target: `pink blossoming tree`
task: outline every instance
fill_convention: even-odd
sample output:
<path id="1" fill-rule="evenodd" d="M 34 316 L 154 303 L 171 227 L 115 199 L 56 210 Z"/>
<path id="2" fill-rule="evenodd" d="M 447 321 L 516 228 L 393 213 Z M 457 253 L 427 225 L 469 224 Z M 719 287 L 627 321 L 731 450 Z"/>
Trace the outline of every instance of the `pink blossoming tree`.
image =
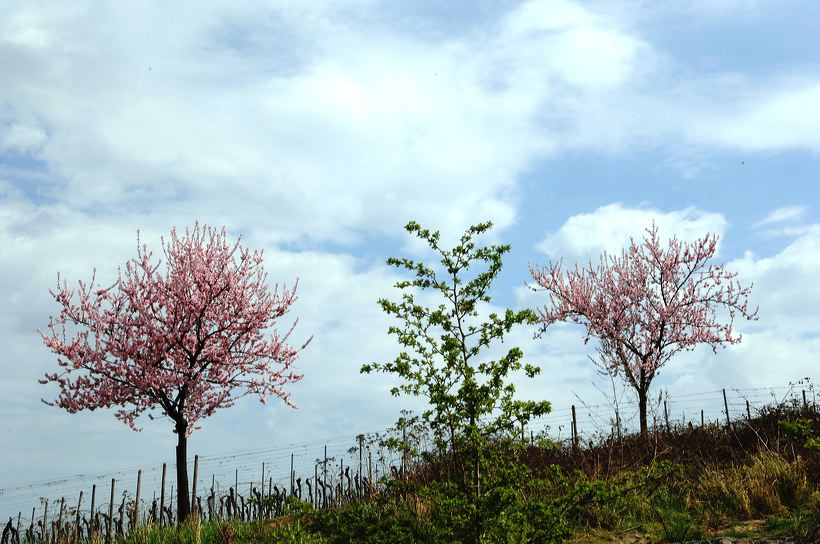
<path id="1" fill-rule="evenodd" d="M 599 362 L 614 375 L 622 373 L 625 380 L 638 394 L 641 435 L 647 435 L 647 395 L 651 383 L 661 367 L 678 352 L 691 349 L 700 344 L 710 345 L 714 353 L 718 347 L 741 342 L 741 336 L 733 332 L 734 320 L 738 315 L 750 320 L 757 318 L 757 311 L 748 310 L 748 297 L 752 288 L 742 286 L 734 273 L 727 272 L 722 265 L 708 264 L 717 249 L 717 235 L 709 234 L 692 242 L 683 242 L 673 237 L 664 248 L 659 239 L 657 227 L 653 224 L 641 244 L 634 241 L 618 256 L 602 254 L 599 266 L 562 271 L 561 262 L 542 268 L 529 267 L 536 291 L 545 290 L 550 303 L 539 311 L 542 334 L 551 324 L 561 321 L 581 324 L 586 327 L 586 343 L 592 336 L 599 340 Z M 725 318 L 720 320 L 717 309 L 725 310 Z"/>
<path id="2" fill-rule="evenodd" d="M 95 287 L 95 278 L 72 291 L 58 276 L 58 288 L 51 293 L 62 308 L 58 316 L 49 318 L 48 333 L 40 331 L 44 342 L 56 355 L 61 371 L 47 374 L 41 383 L 57 383 L 61 391 L 54 402 L 46 402 L 73 413 L 87 409 L 120 407 L 115 416 L 136 430 L 136 419 L 147 411 L 149 419 L 156 410 L 172 420 L 177 438 L 176 457 L 178 521 L 186 520 L 190 512 L 187 467 L 187 440 L 198 422 L 221 408 L 230 407 L 240 396 L 257 395 L 264 404 L 267 397 L 278 397 L 294 408 L 284 385 L 302 378 L 292 370 L 299 351 L 286 344 L 293 326 L 282 336 L 274 328 L 276 321 L 286 313 L 296 298 L 296 287 L 269 290 L 261 252 L 251 252 L 238 242 L 230 243 L 224 228 L 220 231 L 197 224 L 180 238 L 174 228 L 168 241 L 161 240 L 166 263 L 163 269 L 146 246 L 138 243 L 137 257 L 128 261 L 115 284 L 108 288 Z"/>

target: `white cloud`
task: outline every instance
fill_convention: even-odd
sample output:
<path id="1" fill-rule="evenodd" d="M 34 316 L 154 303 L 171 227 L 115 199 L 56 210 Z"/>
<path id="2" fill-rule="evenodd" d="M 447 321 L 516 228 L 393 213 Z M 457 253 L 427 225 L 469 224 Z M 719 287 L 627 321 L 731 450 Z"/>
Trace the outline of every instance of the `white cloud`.
<path id="1" fill-rule="evenodd" d="M 800 221 L 804 216 L 808 208 L 804 206 L 785 206 L 773 210 L 764 218 L 755 224 L 755 226 L 761 226 L 775 223 L 792 222 Z"/>
<path id="2" fill-rule="evenodd" d="M 771 332 L 778 331 L 787 337 L 797 340 L 804 335 L 820 336 L 820 317 L 817 313 L 816 309 L 820 303 L 820 293 L 816 288 L 817 273 L 820 268 L 820 225 L 809 225 L 806 230 L 775 256 L 756 258 L 753 253 L 748 253 L 742 258 L 731 261 L 726 267 L 737 272 L 746 280 L 754 283 L 753 301 L 760 306 L 760 328 Z"/>
<path id="3" fill-rule="evenodd" d="M 36 151 L 46 139 L 46 134 L 42 128 L 30 125 L 16 124 L 9 127 L 7 130 L 0 132 L 0 150 L 8 150 L 26 153 Z"/>
<path id="4" fill-rule="evenodd" d="M 590 213 L 583 213 L 572 216 L 554 233 L 550 233 L 537 245 L 537 249 L 545 253 L 552 259 L 564 258 L 568 261 L 577 261 L 584 262 L 597 259 L 602 252 L 616 253 L 629 244 L 630 239 L 641 240 L 654 220 L 659 229 L 659 234 L 662 239 L 674 236 L 684 240 L 693 240 L 710 233 L 721 236 L 727 228 L 727 222 L 721 214 L 706 212 L 693 207 L 667 212 L 649 208 L 628 208 L 616 202 L 599 208 Z"/>
<path id="5" fill-rule="evenodd" d="M 820 151 L 820 114 L 815 106 L 820 100 L 820 84 L 815 76 L 794 81 L 790 80 L 776 83 L 780 88 L 768 86 L 754 93 L 746 93 L 730 103 L 728 95 L 723 103 L 713 104 L 699 115 L 694 115 L 687 128 L 687 134 L 693 141 L 719 144 L 727 147 L 749 151 L 800 149 Z M 755 87 L 753 81 L 743 81 L 743 88 Z"/>

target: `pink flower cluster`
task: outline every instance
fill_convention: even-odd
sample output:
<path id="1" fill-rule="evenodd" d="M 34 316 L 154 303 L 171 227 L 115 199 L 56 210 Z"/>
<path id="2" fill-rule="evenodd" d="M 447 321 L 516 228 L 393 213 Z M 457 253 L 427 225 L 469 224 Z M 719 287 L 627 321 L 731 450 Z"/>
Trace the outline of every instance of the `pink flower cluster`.
<path id="1" fill-rule="evenodd" d="M 602 254 L 600 265 L 563 271 L 560 262 L 543 268 L 529 267 L 537 290 L 547 291 L 550 303 L 539 311 L 543 330 L 555 322 L 564 321 L 582 324 L 587 327 L 587 339 L 594 337 L 600 340 L 600 353 L 613 372 L 623 371 L 635 389 L 650 381 L 660 367 L 678 352 L 706 343 L 716 351 L 718 346 L 740 342 L 741 336 L 733 332 L 734 319 L 737 315 L 756 320 L 757 310 L 751 312 L 747 305 L 751 287 L 743 287 L 733 273 L 727 272 L 722 265 L 707 264 L 716 252 L 717 236 L 709 235 L 690 243 L 673 238 L 662 248 L 657 227 L 653 224 L 641 244 L 634 241 L 619 255 Z M 726 316 L 717 316 L 718 309 L 726 312 Z"/>
<path id="2" fill-rule="evenodd" d="M 284 386 L 303 377 L 292 370 L 299 351 L 286 343 L 293 327 L 281 336 L 274 328 L 276 321 L 286 313 L 296 299 L 296 288 L 269 289 L 261 252 L 250 252 L 238 242 L 229 243 L 224 227 L 221 231 L 197 224 L 180 238 L 174 229 L 169 240 L 162 240 L 165 266 L 138 240 L 137 257 L 127 262 L 114 285 L 105 289 L 94 286 L 95 278 L 74 290 L 58 277 L 58 288 L 51 293 L 62 308 L 58 316 L 49 319 L 48 332 L 40 332 L 45 344 L 56 354 L 62 371 L 48 374 L 41 383 L 58 383 L 61 392 L 53 403 L 69 412 L 115 406 L 121 407 L 116 416 L 134 429 L 139 415 L 158 410 L 178 423 L 183 422 L 186 436 L 194 430 L 197 421 L 233 404 L 240 396 L 257 395 L 263 403 L 270 396 L 280 397 L 287 405 L 294 406 Z"/>

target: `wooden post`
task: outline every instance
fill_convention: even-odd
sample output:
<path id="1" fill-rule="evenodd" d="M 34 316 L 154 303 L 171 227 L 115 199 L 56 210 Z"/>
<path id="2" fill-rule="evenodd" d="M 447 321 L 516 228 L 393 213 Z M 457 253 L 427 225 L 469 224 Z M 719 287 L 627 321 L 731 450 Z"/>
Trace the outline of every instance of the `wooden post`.
<path id="1" fill-rule="evenodd" d="M 166 474 L 166 463 L 163 463 L 162 468 L 161 482 L 160 505 L 159 526 L 162 527 L 163 526 L 164 512 L 165 494 Z"/>
<path id="2" fill-rule="evenodd" d="M 75 522 L 75 542 L 79 542 L 80 536 L 80 529 L 81 531 L 80 520 L 81 516 L 80 512 L 82 501 L 83 494 L 82 489 L 79 493 Z"/>
<path id="3" fill-rule="evenodd" d="M 112 479 L 111 483 L 110 498 L 108 516 L 107 520 L 106 535 L 106 541 L 110 543 L 112 539 L 111 537 L 113 510 L 115 490 L 115 479 Z"/>
<path id="4" fill-rule="evenodd" d="M 315 463 L 314 466 L 314 497 L 313 495 L 314 508 L 318 509 L 319 505 L 318 488 L 319 490 L 318 479 L 318 464 Z"/>
<path id="5" fill-rule="evenodd" d="M 61 497 L 60 505 L 60 509 L 57 522 L 55 542 L 58 542 L 60 539 L 62 528 L 62 520 L 64 511 L 65 503 L 65 498 Z"/>
<path id="6" fill-rule="evenodd" d="M 237 495 L 238 495 L 239 488 L 238 487 L 238 467 L 235 471 L 235 487 Z"/>
<path id="7" fill-rule="evenodd" d="M 577 448 L 579 440 L 578 435 L 577 427 L 576 410 L 575 405 L 571 405 L 572 419 L 572 430 L 571 428 L 572 436 L 572 441 L 573 447 Z"/>
<path id="8" fill-rule="evenodd" d="M 344 470 L 343 459 L 340 459 L 340 500 L 344 498 Z"/>
<path id="9" fill-rule="evenodd" d="M 44 504 L 43 523 L 42 522 L 43 530 L 43 538 L 44 542 L 48 543 L 49 541 L 48 533 L 47 528 L 47 520 L 48 504 L 48 500 L 46 499 Z"/>
<path id="10" fill-rule="evenodd" d="M 722 390 L 723 392 L 724 403 L 725 409 L 727 426 L 730 426 L 730 419 L 727 399 L 726 392 L 725 388 Z"/>
<path id="11" fill-rule="evenodd" d="M 664 399 L 664 413 L 667 435 L 670 431 L 670 426 L 669 422 L 668 411 L 667 401 L 668 400 Z"/>
<path id="12" fill-rule="evenodd" d="M 265 485 L 264 487 L 265 479 L 265 463 L 263 460 L 262 467 L 261 487 L 260 496 L 263 500 L 265 496 Z"/>
<path id="13" fill-rule="evenodd" d="M 194 513 L 196 506 L 197 478 L 198 480 L 198 455 L 195 455 L 193 473 L 193 477 L 191 499 L 191 504 L 190 509 L 191 513 Z"/>
<path id="14" fill-rule="evenodd" d="M 137 479 L 135 499 L 134 512 L 133 528 L 136 528 L 139 524 L 140 505 L 141 483 L 141 469 L 138 470 Z"/>
<path id="15" fill-rule="evenodd" d="M 291 495 L 292 497 L 295 493 L 294 468 L 294 455 L 295 454 L 291 453 L 290 468 L 290 481 Z"/>
<path id="16" fill-rule="evenodd" d="M 805 390 L 802 390 L 802 395 L 804 411 L 807 410 L 808 410 L 808 405 L 807 401 L 806 392 Z"/>
<path id="17" fill-rule="evenodd" d="M 36 507 L 33 507 L 32 510 L 31 520 L 30 529 L 30 533 L 33 538 L 34 534 L 34 527 L 36 511 Z"/>
<path id="18" fill-rule="evenodd" d="M 327 444 L 324 447 L 324 452 L 323 475 L 323 508 L 327 507 L 328 505 L 326 489 L 327 481 L 326 477 L 327 473 Z"/>
<path id="19" fill-rule="evenodd" d="M 95 524 L 96 520 L 95 511 L 96 487 L 96 484 L 92 484 L 92 489 L 91 501 L 90 512 L 89 538 L 90 541 L 92 535 L 95 531 Z"/>
<path id="20" fill-rule="evenodd" d="M 704 415 L 704 411 L 705 410 L 701 409 L 701 429 L 703 429 L 705 425 Z"/>
<path id="21" fill-rule="evenodd" d="M 747 416 L 747 420 L 751 421 L 750 406 L 748 399 L 746 401 L 746 408 Z"/>
<path id="22" fill-rule="evenodd" d="M 363 443 L 364 435 L 358 435 L 359 447 L 359 467 L 358 471 L 359 477 L 359 496 L 362 497 L 364 490 L 363 481 Z"/>

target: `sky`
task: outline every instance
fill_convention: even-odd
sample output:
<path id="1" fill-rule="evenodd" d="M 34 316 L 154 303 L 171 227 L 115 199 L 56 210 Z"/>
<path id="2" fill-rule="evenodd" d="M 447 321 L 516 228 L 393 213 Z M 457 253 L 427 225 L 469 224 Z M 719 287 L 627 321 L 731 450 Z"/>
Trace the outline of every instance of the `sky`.
<path id="1" fill-rule="evenodd" d="M 759 321 L 735 323 L 743 342 L 714 353 L 705 348 L 681 354 L 663 369 L 653 385 L 672 397 L 711 390 L 783 386 L 807 377 L 817 384 L 820 341 L 820 137 L 820 4 L 807 0 L 596 1 L 540 0 L 525 1 L 383 2 L 377 0 L 181 2 L 29 2 L 0 0 L 0 344 L 0 486 L 172 459 L 175 441 L 170 420 L 144 420 L 138 434 L 115 419 L 111 410 L 70 414 L 42 403 L 58 393 L 37 380 L 57 366 L 38 334 L 58 308 L 50 294 L 59 273 L 72 284 L 96 274 L 103 284 L 136 252 L 136 235 L 158 251 L 161 236 L 198 222 L 221 227 L 252 249 L 263 250 L 271 283 L 299 284 L 299 299 L 280 323 L 283 331 L 298 317 L 293 343 L 314 336 L 297 364 L 305 379 L 290 388 L 298 410 L 248 399 L 200 423 L 188 451 L 215 454 L 373 431 L 394 424 L 402 408 L 423 408 L 421 401 L 390 397 L 391 376 L 359 374 L 362 363 L 391 361 L 399 351 L 376 299 L 399 296 L 393 284 L 405 276 L 384 263 L 389 256 L 432 257 L 402 229 L 412 219 L 452 242 L 469 225 L 489 220 L 495 225 L 485 242 L 512 245 L 492 291 L 496 308 L 538 307 L 546 295 L 527 289 L 529 265 L 594 261 L 602 251 L 618 251 L 655 221 L 665 237 L 721 236 L 717 261 L 753 287 L 751 304 L 759 309 Z M 611 382 L 590 363 L 581 327 L 557 324 L 538 339 L 525 327 L 507 339 L 544 371 L 532 381 L 516 378 L 522 398 L 550 399 L 558 410 L 580 401 L 602 404 Z"/>

